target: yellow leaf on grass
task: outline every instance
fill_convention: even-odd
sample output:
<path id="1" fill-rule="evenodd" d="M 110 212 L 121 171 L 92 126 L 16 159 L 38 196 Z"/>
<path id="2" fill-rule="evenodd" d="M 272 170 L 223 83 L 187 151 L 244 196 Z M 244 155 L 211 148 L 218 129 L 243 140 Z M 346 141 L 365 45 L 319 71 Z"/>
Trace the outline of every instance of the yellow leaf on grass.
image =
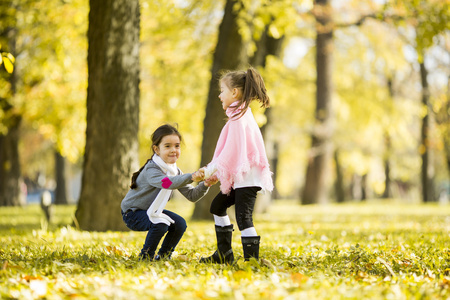
<path id="1" fill-rule="evenodd" d="M 22 269 L 22 267 L 14 265 L 11 265 L 8 261 L 4 261 L 3 265 L 2 266 L 2 270 L 10 269 L 11 268 L 18 269 Z"/>
<path id="2" fill-rule="evenodd" d="M 233 275 L 234 279 L 238 281 L 244 279 L 250 279 L 252 278 L 252 274 L 251 272 L 247 272 L 242 270 L 237 270 Z"/>
<path id="3" fill-rule="evenodd" d="M 189 259 L 187 255 L 185 255 L 181 254 L 183 255 L 178 255 L 177 258 L 178 260 L 183 261 L 189 261 Z"/>
<path id="4" fill-rule="evenodd" d="M 25 280 L 29 282 L 33 280 L 42 280 L 44 279 L 40 276 L 35 276 L 26 275 L 22 276 L 22 279 Z"/>
<path id="5" fill-rule="evenodd" d="M 306 282 L 309 279 L 308 276 L 305 275 L 300 273 L 294 273 L 290 275 L 292 276 L 291 277 L 292 281 L 298 284 L 302 284 Z"/>
<path id="6" fill-rule="evenodd" d="M 448 277 L 444 277 L 442 281 L 440 282 L 439 286 L 444 289 L 446 289 L 450 287 L 450 278 Z"/>
<path id="7" fill-rule="evenodd" d="M 119 249 L 114 246 L 107 246 L 106 248 L 108 252 L 121 256 L 125 255 L 124 254 L 123 251 Z"/>

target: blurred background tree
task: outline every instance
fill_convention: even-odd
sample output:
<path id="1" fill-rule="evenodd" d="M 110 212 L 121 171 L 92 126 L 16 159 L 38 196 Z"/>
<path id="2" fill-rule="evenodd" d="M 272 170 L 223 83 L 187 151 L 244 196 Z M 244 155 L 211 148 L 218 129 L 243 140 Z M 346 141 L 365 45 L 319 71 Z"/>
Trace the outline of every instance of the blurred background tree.
<path id="1" fill-rule="evenodd" d="M 432 138 L 433 130 L 432 125 L 434 117 L 432 110 L 429 76 L 429 68 L 426 64 L 425 60 L 427 59 L 429 50 L 435 45 L 440 43 L 439 39 L 439 35 L 447 33 L 450 25 L 450 16 L 449 11 L 450 5 L 448 1 L 427 1 L 421 2 L 399 1 L 394 4 L 389 3 L 386 7 L 386 11 L 395 14 L 400 17 L 394 18 L 395 24 L 400 27 L 407 25 L 415 29 L 410 32 L 404 32 L 402 36 L 411 47 L 415 49 L 420 72 L 421 92 L 421 130 L 419 152 L 422 160 L 421 169 L 422 202 L 429 202 L 434 201 L 435 197 L 435 169 L 434 162 L 436 154 L 434 143 Z"/>
<path id="2" fill-rule="evenodd" d="M 3 67 L 0 80 L 3 87 L 0 96 L 1 117 L 0 132 L 0 205 L 9 206 L 18 206 L 21 202 L 19 181 L 21 174 L 18 145 L 19 141 L 19 128 L 22 121 L 21 113 L 15 109 L 14 98 L 17 92 L 17 69 L 15 70 L 7 53 L 17 53 L 17 21 L 15 17 L 15 7 L 11 1 L 5 1 L 0 4 L 1 14 L 1 19 L 0 44 L 6 45 L 5 52 L 1 54 Z"/>
<path id="3" fill-rule="evenodd" d="M 272 101 L 271 108 L 265 111 L 253 106 L 255 116 L 263 131 L 276 181 L 276 199 L 286 198 L 305 203 L 324 203 L 338 201 L 358 201 L 374 198 L 394 198 L 410 202 L 448 200 L 450 185 L 449 90 L 450 60 L 449 1 L 395 1 L 363 0 L 329 1 L 329 10 L 316 8 L 323 2 L 282 0 L 262 1 L 246 0 L 224 1 L 157 1 L 141 0 L 139 146 L 139 164 L 143 164 L 150 155 L 150 133 L 162 123 L 177 123 L 185 141 L 179 166 L 188 173 L 209 162 L 225 116 L 218 101 L 217 76 L 221 69 L 245 68 L 249 64 L 256 65 L 263 75 Z M 0 156 L 2 172 L 13 171 L 15 175 L 0 173 L 0 190 L 2 205 L 18 205 L 21 176 L 31 191 L 34 184 L 52 190 L 58 186 L 55 165 L 67 166 L 65 174 L 69 202 L 78 200 L 81 173 L 85 143 L 86 119 L 88 2 L 84 0 L 58 1 L 1 1 L 0 25 L 2 51 L 11 53 L 16 59 L 13 75 L 1 67 L 0 96 L 1 101 Z M 327 68 L 329 117 L 324 126 L 319 126 L 323 116 L 317 104 L 319 95 L 327 90 L 321 87 L 316 63 L 323 63 L 320 53 L 332 53 L 333 63 Z M 318 146 L 311 142 L 318 133 L 323 134 L 329 147 L 323 160 L 329 171 L 318 171 L 325 181 L 315 180 L 310 170 Z M 216 193 L 212 192 L 194 208 L 194 218 L 209 218 L 209 202 Z M 4 142 L 7 135 L 17 139 L 17 160 L 2 158 L 8 148 Z M 332 42 L 325 52 L 316 40 L 318 33 L 325 33 L 332 29 Z M 321 18 L 331 11 L 329 26 L 324 26 Z M 274 40 L 275 51 L 264 43 Z M 20 120 L 15 131 L 12 120 Z M 128 185 L 128 181 L 116 185 Z"/>
<path id="4" fill-rule="evenodd" d="M 85 59 L 84 50 L 86 43 L 84 35 L 87 27 L 84 21 L 84 14 L 87 10 L 87 6 L 74 1 L 69 5 L 59 1 L 1 1 L 1 30 L 2 45 L 9 45 L 4 48 L 16 57 L 14 72 L 10 75 L 1 72 L 1 91 L 2 105 L 0 130 L 2 143 L 1 170 L 5 176 L 0 176 L 0 194 L 3 194 L 1 204 L 13 203 L 18 206 L 20 196 L 25 189 L 23 181 L 27 182 L 30 190 L 37 184 L 50 188 L 55 187 L 54 151 L 76 163 L 84 146 L 85 102 L 85 77 L 84 73 Z M 37 183 L 32 186 L 31 181 Z"/>

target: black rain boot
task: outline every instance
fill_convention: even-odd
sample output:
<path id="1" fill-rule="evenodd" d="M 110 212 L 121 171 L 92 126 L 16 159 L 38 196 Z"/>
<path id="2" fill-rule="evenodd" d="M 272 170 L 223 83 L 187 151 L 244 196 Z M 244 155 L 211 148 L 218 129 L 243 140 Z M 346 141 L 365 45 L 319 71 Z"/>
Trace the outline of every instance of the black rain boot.
<path id="1" fill-rule="evenodd" d="M 243 248 L 244 257 L 245 261 L 249 261 L 252 257 L 256 259 L 258 261 L 259 257 L 260 236 L 253 236 L 251 237 L 241 237 Z"/>
<path id="2" fill-rule="evenodd" d="M 234 257 L 232 249 L 232 240 L 233 224 L 227 226 L 221 227 L 223 226 L 215 226 L 217 242 L 217 250 L 211 256 L 207 257 L 202 257 L 200 260 L 201 263 L 211 263 L 232 264 L 234 260 Z"/>
<path id="3" fill-rule="evenodd" d="M 155 260 L 157 261 L 164 260 L 170 260 L 171 258 L 171 256 L 173 252 L 173 251 L 173 250 L 166 253 L 159 253 L 155 256 Z"/>
<path id="4" fill-rule="evenodd" d="M 139 261 L 152 261 L 154 260 L 153 255 L 154 257 L 154 251 L 152 255 L 152 253 L 148 253 L 148 250 L 145 251 L 143 250 L 142 249 L 139 255 Z"/>
<path id="5" fill-rule="evenodd" d="M 164 250 L 164 242 L 162 246 L 155 257 L 156 262 L 157 261 L 164 260 L 170 260 L 173 252 L 174 252 L 174 247 L 169 248 L 168 250 Z"/>

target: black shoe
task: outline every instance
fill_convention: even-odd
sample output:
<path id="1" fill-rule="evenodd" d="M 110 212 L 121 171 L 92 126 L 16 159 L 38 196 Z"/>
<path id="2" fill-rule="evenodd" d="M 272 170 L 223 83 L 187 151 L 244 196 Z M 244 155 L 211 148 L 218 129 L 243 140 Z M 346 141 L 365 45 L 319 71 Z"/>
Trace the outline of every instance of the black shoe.
<path id="1" fill-rule="evenodd" d="M 223 226 L 215 226 L 217 242 L 217 246 L 218 250 L 215 251 L 211 256 L 202 258 L 200 260 L 201 263 L 209 263 L 232 264 L 234 261 L 234 256 L 231 244 L 232 240 L 233 224 L 227 226 L 221 227 Z"/>
<path id="2" fill-rule="evenodd" d="M 234 261 L 234 255 L 232 249 L 229 250 L 229 251 L 223 254 L 218 254 L 220 253 L 216 250 L 211 256 L 207 257 L 202 257 L 200 260 L 201 263 L 211 263 L 228 264 L 232 264 Z"/>
<path id="3" fill-rule="evenodd" d="M 165 260 L 170 260 L 171 258 L 171 253 L 169 254 L 157 254 L 154 260 L 156 261 Z"/>
<path id="4" fill-rule="evenodd" d="M 139 255 L 139 261 L 152 261 L 154 260 L 153 255 L 150 255 L 146 252 L 142 252 L 141 250 L 141 253 Z"/>
<path id="5" fill-rule="evenodd" d="M 245 261 L 249 261 L 252 257 L 258 260 L 259 256 L 260 236 L 254 236 L 250 237 L 241 237 L 243 248 L 244 257 Z"/>

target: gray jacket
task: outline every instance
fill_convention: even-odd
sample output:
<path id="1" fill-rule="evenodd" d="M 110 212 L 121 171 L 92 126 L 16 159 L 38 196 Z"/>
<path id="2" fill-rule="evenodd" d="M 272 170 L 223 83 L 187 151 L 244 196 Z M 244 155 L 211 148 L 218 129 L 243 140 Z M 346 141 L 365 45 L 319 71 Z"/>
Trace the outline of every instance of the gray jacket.
<path id="1" fill-rule="evenodd" d="M 151 160 L 150 159 L 136 180 L 137 187 L 134 189 L 130 189 L 121 203 L 121 209 L 124 213 L 130 210 L 147 210 L 156 198 L 162 187 L 162 179 L 168 177 L 172 183 L 169 188 L 172 190 L 178 189 L 189 201 L 194 202 L 198 201 L 208 192 L 209 188 L 205 186 L 203 182 L 200 183 L 195 187 L 191 185 L 192 181 L 192 173 L 183 174 L 179 168 L 177 176 L 168 176 L 160 169 L 158 165 Z"/>

